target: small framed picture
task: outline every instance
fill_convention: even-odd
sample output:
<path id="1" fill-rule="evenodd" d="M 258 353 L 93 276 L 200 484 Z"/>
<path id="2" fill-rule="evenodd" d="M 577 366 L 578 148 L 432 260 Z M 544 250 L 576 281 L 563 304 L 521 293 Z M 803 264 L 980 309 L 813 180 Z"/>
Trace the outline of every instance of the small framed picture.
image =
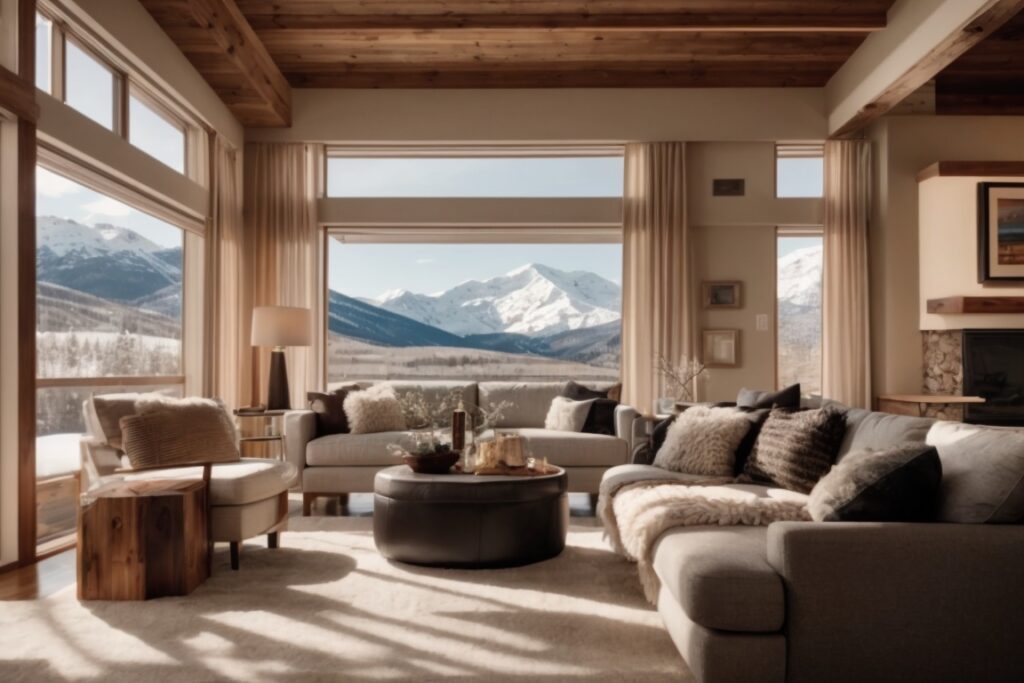
<path id="1" fill-rule="evenodd" d="M 1009 282 L 1024 282 L 1024 183 L 991 183 L 983 182 L 978 184 L 978 283 Z"/>
<path id="2" fill-rule="evenodd" d="M 706 367 L 715 368 L 737 367 L 739 363 L 739 329 L 734 329 L 703 330 L 703 361 Z"/>
<path id="3" fill-rule="evenodd" d="M 741 308 L 741 289 L 742 283 L 738 281 L 710 281 L 702 283 L 702 296 L 705 308 L 709 309 L 724 308 Z"/>

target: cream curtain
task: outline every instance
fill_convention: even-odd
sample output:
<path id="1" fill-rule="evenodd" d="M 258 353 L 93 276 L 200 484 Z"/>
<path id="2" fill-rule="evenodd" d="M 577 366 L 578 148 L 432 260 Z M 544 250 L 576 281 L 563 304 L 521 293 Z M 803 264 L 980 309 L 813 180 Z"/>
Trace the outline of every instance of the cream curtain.
<path id="1" fill-rule="evenodd" d="M 205 299 L 204 394 L 222 399 L 230 409 L 246 403 L 249 395 L 249 346 L 243 335 L 246 325 L 243 307 L 243 255 L 241 153 L 230 146 L 218 135 L 214 135 L 211 151 L 211 171 L 210 185 L 211 203 L 210 220 L 205 241 Z"/>
<path id="2" fill-rule="evenodd" d="M 687 223 L 685 189 L 685 143 L 679 142 L 629 143 L 625 150 L 622 321 L 622 357 L 623 401 L 645 412 L 651 412 L 656 398 L 663 394 L 663 381 L 655 372 L 655 358 L 660 354 L 675 362 L 685 356 L 692 360 L 697 353 L 694 290 L 692 280 L 690 236 Z"/>
<path id="3" fill-rule="evenodd" d="M 870 142 L 857 140 L 829 140 L 825 146 L 825 201 L 823 303 L 823 395 L 851 406 L 866 408 L 872 407 L 869 316 L 868 229 L 871 201 Z"/>
<path id="4" fill-rule="evenodd" d="M 244 342 L 249 343 L 251 327 L 251 311 L 254 306 L 274 305 L 312 308 L 314 321 L 318 318 L 320 296 L 318 290 L 321 255 L 316 214 L 318 177 L 322 148 L 316 145 L 251 143 L 246 145 L 244 159 L 244 209 L 246 276 Z M 320 367 L 317 351 L 319 344 L 311 347 L 287 349 L 286 356 L 292 407 L 304 407 L 306 390 L 320 386 Z M 252 367 L 252 402 L 265 402 L 269 364 L 269 349 L 260 349 Z M 311 333 L 315 342 L 319 330 L 314 328 Z"/>

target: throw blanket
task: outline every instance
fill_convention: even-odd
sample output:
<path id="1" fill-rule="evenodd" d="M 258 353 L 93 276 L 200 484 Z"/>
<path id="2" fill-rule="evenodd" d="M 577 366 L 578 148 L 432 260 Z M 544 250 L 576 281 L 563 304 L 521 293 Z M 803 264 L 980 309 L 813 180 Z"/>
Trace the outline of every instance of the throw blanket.
<path id="1" fill-rule="evenodd" d="M 659 537 L 669 529 L 680 526 L 733 525 L 765 526 L 776 521 L 811 520 L 804 502 L 751 497 L 747 492 L 725 488 L 705 489 L 708 485 L 735 483 L 735 479 L 710 478 L 697 481 L 680 482 L 660 480 L 637 481 L 606 492 L 602 491 L 598 510 L 614 550 L 638 565 L 639 577 L 647 599 L 655 605 L 661 582 L 653 569 L 653 549 Z"/>

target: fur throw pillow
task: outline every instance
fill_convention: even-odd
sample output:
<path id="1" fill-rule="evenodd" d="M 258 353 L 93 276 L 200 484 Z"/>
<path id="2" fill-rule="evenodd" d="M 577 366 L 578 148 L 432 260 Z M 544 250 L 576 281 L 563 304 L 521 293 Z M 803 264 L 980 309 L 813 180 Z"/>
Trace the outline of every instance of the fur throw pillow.
<path id="1" fill-rule="evenodd" d="M 843 413 L 830 407 L 796 412 L 777 408 L 773 409 L 761 429 L 753 450 L 744 468 L 744 477 L 755 482 L 768 484 L 803 493 L 809 493 L 834 463 L 846 432 L 846 419 Z"/>
<path id="2" fill-rule="evenodd" d="M 734 473 L 736 451 L 752 424 L 743 413 L 732 408 L 721 408 L 697 406 L 686 410 L 669 426 L 664 442 L 658 451 L 653 464 L 664 469 L 698 475 L 731 477 Z"/>
<path id="3" fill-rule="evenodd" d="M 908 443 L 883 451 L 863 451 L 848 455 L 817 483 L 809 495 L 808 508 L 813 521 L 931 522 L 936 518 L 940 499 L 942 468 L 937 450 L 922 443 Z"/>
<path id="4" fill-rule="evenodd" d="M 545 429 L 560 431 L 581 432 L 585 424 L 590 410 L 596 399 L 584 400 L 574 400 L 560 396 L 553 399 L 545 420 Z"/>
<path id="5" fill-rule="evenodd" d="M 363 434 L 396 431 L 403 431 L 406 427 L 406 421 L 399 401 L 393 388 L 387 385 L 377 385 L 366 390 L 351 392 L 345 397 L 343 406 L 348 421 L 350 433 Z"/>

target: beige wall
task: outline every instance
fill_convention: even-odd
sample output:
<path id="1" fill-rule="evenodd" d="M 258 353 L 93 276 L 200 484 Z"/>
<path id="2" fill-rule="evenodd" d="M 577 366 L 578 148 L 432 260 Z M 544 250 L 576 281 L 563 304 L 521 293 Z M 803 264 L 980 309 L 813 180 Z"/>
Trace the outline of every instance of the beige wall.
<path id="1" fill-rule="evenodd" d="M 364 90 L 293 89 L 293 126 L 289 129 L 246 129 L 248 140 L 368 143 L 407 142 L 614 142 L 656 140 L 822 140 L 825 136 L 826 122 L 822 92 L 818 89 L 662 89 Z"/>
<path id="2" fill-rule="evenodd" d="M 873 144 L 875 175 L 874 219 L 870 232 L 873 378 L 875 394 L 920 391 L 922 382 L 922 354 L 919 330 L 920 316 L 918 214 L 918 171 L 937 161 L 966 160 L 1024 160 L 1024 117 L 891 116 L 883 119 L 868 131 Z M 971 251 L 954 257 L 973 266 L 975 253 Z M 975 223 L 973 219 L 961 229 L 973 234 Z"/>
<path id="3" fill-rule="evenodd" d="M 932 330 L 977 328 L 1024 328 L 1024 315 L 989 314 L 951 315 L 927 314 L 927 299 L 963 295 L 978 296 L 992 295 L 1011 296 L 1024 296 L 1024 286 L 986 285 L 978 283 L 977 200 L 977 183 L 982 182 L 1005 182 L 1013 180 L 1008 178 L 958 177 L 935 177 L 919 184 L 919 296 L 920 330 Z"/>

